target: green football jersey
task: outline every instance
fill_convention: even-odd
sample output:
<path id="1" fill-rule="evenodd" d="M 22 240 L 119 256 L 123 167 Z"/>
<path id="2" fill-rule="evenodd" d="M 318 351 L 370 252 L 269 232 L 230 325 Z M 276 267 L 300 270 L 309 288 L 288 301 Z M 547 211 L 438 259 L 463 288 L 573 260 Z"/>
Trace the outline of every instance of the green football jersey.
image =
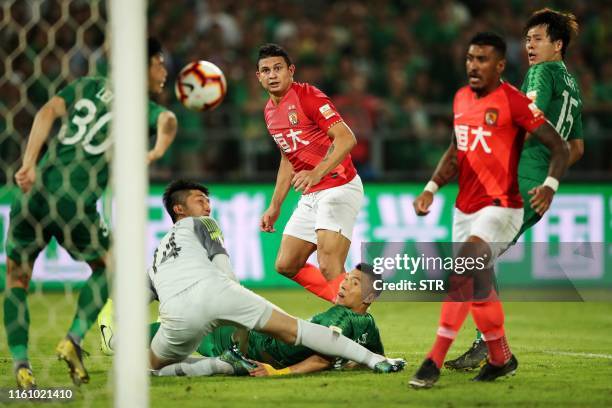
<path id="1" fill-rule="evenodd" d="M 107 185 L 109 176 L 109 158 L 112 141 L 109 136 L 113 95 L 109 80 L 103 77 L 83 77 L 71 83 L 57 94 L 65 101 L 67 116 L 56 137 L 50 139 L 48 148 L 39 165 L 39 178 L 46 189 L 57 194 L 72 197 L 79 196 L 89 205 L 100 197 Z M 166 109 L 150 101 L 149 105 L 148 124 L 151 129 L 155 129 L 158 115 Z M 135 135 L 124 135 L 124 137 L 132 137 Z"/>
<path id="2" fill-rule="evenodd" d="M 384 349 L 380 337 L 380 333 L 371 314 L 362 315 L 354 312 L 347 307 L 335 305 L 323 313 L 318 314 L 309 319 L 313 323 L 334 328 L 350 339 L 360 344 L 375 353 L 384 354 Z M 297 363 L 316 353 L 303 346 L 288 345 L 267 335 L 252 331 L 249 336 L 248 355 L 251 359 L 269 363 L 278 368 L 286 367 Z M 340 366 L 343 361 L 337 361 L 335 365 Z"/>
<path id="3" fill-rule="evenodd" d="M 565 64 L 561 61 L 539 63 L 530 67 L 520 90 L 533 100 L 548 120 L 565 140 L 582 139 L 582 101 L 579 88 L 576 80 L 567 70 Z M 535 138 L 531 137 L 526 141 L 521 155 L 518 172 L 519 176 L 541 182 L 546 178 L 550 160 L 550 150 Z"/>

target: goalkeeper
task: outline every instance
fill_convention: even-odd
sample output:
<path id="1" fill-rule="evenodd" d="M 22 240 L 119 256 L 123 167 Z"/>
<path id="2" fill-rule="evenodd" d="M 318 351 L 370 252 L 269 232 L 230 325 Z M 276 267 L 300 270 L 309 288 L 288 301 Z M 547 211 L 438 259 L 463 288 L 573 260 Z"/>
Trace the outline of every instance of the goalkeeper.
<path id="1" fill-rule="evenodd" d="M 96 208 L 96 203 L 107 186 L 109 175 L 109 147 L 113 144 L 109 134 L 113 96 L 109 80 L 102 77 L 83 77 L 71 83 L 48 101 L 36 114 L 29 137 L 22 165 L 15 175 L 16 182 L 23 193 L 17 196 L 12 203 L 7 244 L 7 286 L 4 302 L 4 323 L 18 387 L 22 389 L 36 388 L 28 353 L 29 316 L 27 294 L 35 260 L 53 236 L 75 260 L 87 262 L 93 272 L 79 293 L 76 313 L 65 337 L 56 348 L 57 356 L 68 364 L 71 378 L 76 385 L 89 382 L 89 376 L 83 364 L 81 341 L 108 297 L 107 260 L 110 239 L 109 232 Z M 157 137 L 155 147 L 148 152 L 147 161 L 151 162 L 162 156 L 174 139 L 177 127 L 175 114 L 150 101 L 148 122 L 151 129 L 155 128 Z M 162 92 L 167 75 L 160 43 L 154 39 L 148 39 L 148 74 L 149 92 L 158 94 Z M 56 136 L 49 141 L 48 148 L 37 166 L 37 159 L 55 121 L 60 118 L 65 121 Z M 140 135 L 119 135 L 123 137 L 137 137 Z"/>

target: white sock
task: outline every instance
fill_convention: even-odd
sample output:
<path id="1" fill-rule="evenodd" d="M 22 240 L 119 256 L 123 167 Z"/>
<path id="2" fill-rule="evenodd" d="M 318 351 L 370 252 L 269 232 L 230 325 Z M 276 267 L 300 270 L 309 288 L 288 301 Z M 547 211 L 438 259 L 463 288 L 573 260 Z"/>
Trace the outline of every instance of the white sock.
<path id="1" fill-rule="evenodd" d="M 208 376 L 218 374 L 233 374 L 234 370 L 230 364 L 220 360 L 218 357 L 189 357 L 181 362 L 168 365 L 158 370 L 153 371 L 153 375 L 158 376 Z"/>
<path id="2" fill-rule="evenodd" d="M 295 345 L 302 345 L 321 354 L 340 357 L 366 365 L 372 369 L 377 363 L 386 359 L 384 356 L 373 353 L 364 347 L 327 327 L 311 323 L 298 318 L 298 332 Z"/>

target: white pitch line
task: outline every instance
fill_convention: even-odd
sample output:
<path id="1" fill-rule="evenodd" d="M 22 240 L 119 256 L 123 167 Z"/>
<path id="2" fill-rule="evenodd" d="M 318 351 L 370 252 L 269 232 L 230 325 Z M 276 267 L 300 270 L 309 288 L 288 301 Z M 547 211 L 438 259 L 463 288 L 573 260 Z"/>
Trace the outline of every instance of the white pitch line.
<path id="1" fill-rule="evenodd" d="M 549 350 L 545 350 L 542 352 L 549 354 L 566 356 L 575 357 L 597 358 L 606 359 L 611 359 L 612 361 L 612 354 L 585 353 L 581 352 L 569 352 Z"/>

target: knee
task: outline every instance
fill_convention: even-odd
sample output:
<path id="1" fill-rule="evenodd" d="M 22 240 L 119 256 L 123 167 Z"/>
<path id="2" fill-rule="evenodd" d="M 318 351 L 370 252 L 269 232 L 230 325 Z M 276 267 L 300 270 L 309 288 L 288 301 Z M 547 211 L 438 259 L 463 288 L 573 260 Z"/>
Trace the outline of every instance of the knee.
<path id="1" fill-rule="evenodd" d="M 7 261 L 7 265 L 6 284 L 7 288 L 21 288 L 28 289 L 31 277 L 31 266 L 24 264 L 19 265 L 14 261 L 9 258 Z"/>
<path id="2" fill-rule="evenodd" d="M 295 276 L 303 265 L 298 265 L 296 261 L 289 260 L 285 258 L 280 257 L 275 260 L 275 268 L 278 273 L 287 277 L 291 278 Z"/>

